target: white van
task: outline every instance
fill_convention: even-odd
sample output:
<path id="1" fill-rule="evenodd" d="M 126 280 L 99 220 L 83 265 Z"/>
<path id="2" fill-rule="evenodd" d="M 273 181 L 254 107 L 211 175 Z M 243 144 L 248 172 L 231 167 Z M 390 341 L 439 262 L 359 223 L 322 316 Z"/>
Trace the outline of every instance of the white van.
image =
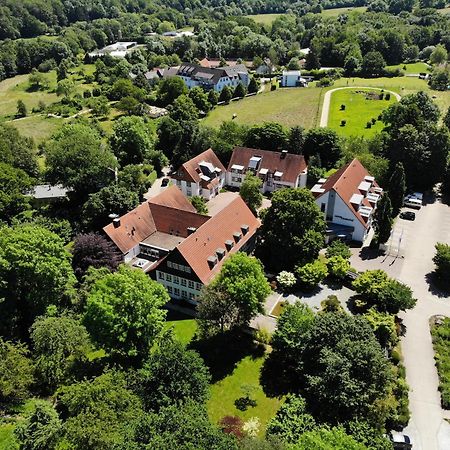
<path id="1" fill-rule="evenodd" d="M 404 199 L 404 201 L 403 205 L 407 207 L 418 209 L 420 209 L 422 206 L 422 200 L 412 197 L 408 197 Z"/>

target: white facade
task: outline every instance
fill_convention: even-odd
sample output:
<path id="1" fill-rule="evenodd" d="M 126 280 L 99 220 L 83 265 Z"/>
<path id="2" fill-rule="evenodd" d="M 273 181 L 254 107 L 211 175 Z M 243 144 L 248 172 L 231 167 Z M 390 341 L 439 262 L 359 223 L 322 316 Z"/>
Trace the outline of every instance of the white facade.
<path id="1" fill-rule="evenodd" d="M 209 89 L 213 89 L 217 92 L 221 92 L 224 87 L 227 86 L 232 90 L 234 90 L 238 84 L 243 84 L 246 88 L 249 83 L 249 78 L 247 73 L 242 72 L 240 75 L 237 74 L 233 76 L 226 76 L 222 77 L 215 83 L 209 80 L 204 80 L 198 79 L 183 75 L 177 75 L 183 80 L 189 90 L 195 87 L 201 87 L 207 90 Z"/>
<path id="2" fill-rule="evenodd" d="M 284 87 L 296 87 L 300 86 L 301 76 L 301 72 L 298 70 L 294 70 L 290 71 L 283 71 L 282 75 L 281 86 Z"/>
<path id="3" fill-rule="evenodd" d="M 225 174 L 221 173 L 219 176 L 219 180 L 218 184 L 210 189 L 204 188 L 199 184 L 201 183 L 190 182 L 183 180 L 178 180 L 171 177 L 171 181 L 188 197 L 196 196 L 200 196 L 208 200 L 213 198 L 218 195 L 225 184 Z"/>
<path id="4" fill-rule="evenodd" d="M 281 176 L 277 172 L 273 173 L 266 170 L 268 169 L 261 169 L 257 174 L 262 181 L 263 182 L 260 190 L 262 193 L 271 192 L 286 187 L 290 187 L 294 188 L 306 186 L 307 178 L 307 170 L 299 174 L 294 183 L 282 181 Z M 245 177 L 247 171 L 244 166 L 236 165 L 232 165 L 231 171 L 227 171 L 227 185 L 239 189 Z"/>
<path id="5" fill-rule="evenodd" d="M 158 270 L 156 270 L 156 281 L 161 284 L 167 289 L 170 296 L 175 299 L 181 299 L 191 302 L 189 303 L 197 304 L 196 299 L 199 295 L 200 291 L 203 286 L 203 284 L 178 276 L 171 274 Z"/>

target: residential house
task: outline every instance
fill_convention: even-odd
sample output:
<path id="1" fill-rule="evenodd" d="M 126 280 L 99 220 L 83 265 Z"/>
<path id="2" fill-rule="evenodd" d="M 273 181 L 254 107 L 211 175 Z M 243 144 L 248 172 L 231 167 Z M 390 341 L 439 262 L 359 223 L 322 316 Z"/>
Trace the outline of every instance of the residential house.
<path id="1" fill-rule="evenodd" d="M 311 191 L 315 197 L 317 203 L 324 215 L 328 226 L 327 234 L 329 238 L 335 237 L 346 238 L 363 243 L 371 227 L 374 210 L 383 191 L 378 185 L 375 180 L 358 160 L 355 159 L 326 179 L 320 179 Z"/>
<path id="2" fill-rule="evenodd" d="M 303 78 L 301 76 L 301 71 L 299 70 L 285 70 L 287 71 L 283 71 L 282 75 L 281 84 L 282 87 L 307 87 L 307 81 Z"/>
<path id="3" fill-rule="evenodd" d="M 181 65 L 175 74 L 181 78 L 189 89 L 199 86 L 206 90 L 213 90 L 220 92 L 226 86 L 233 90 L 235 89 L 238 84 L 243 84 L 246 88 L 250 82 L 247 68 L 242 64 L 238 64 L 234 66 L 229 66 L 214 68 L 203 67 L 200 65 L 186 63 Z M 169 76 L 164 73 L 164 77 Z"/>
<path id="4" fill-rule="evenodd" d="M 208 284 L 219 271 L 223 264 L 229 256 L 239 251 L 249 251 L 253 246 L 256 232 L 260 224 L 242 199 L 238 197 L 212 217 L 197 214 L 188 200 L 176 186 L 171 186 L 161 194 L 149 200 L 105 227 L 104 231 L 122 253 L 125 262 L 144 271 L 157 281 L 166 287 L 172 298 L 185 300 L 194 304 L 203 285 Z"/>
<path id="5" fill-rule="evenodd" d="M 289 153 L 284 150 L 280 152 L 269 151 L 242 147 L 236 147 L 233 151 L 230 162 L 227 169 L 226 182 L 230 187 L 240 188 L 247 172 L 251 172 L 262 180 L 261 192 L 271 192 L 284 187 L 305 187 L 307 179 L 307 165 L 303 156 Z"/>
<path id="6" fill-rule="evenodd" d="M 224 186 L 226 178 L 226 170 L 212 149 L 208 149 L 185 163 L 170 175 L 172 182 L 177 185 L 184 194 L 188 196 L 201 196 L 208 200 L 216 196 Z"/>
<path id="7" fill-rule="evenodd" d="M 233 67 L 237 65 L 243 64 L 247 69 L 251 68 L 253 62 L 249 61 L 246 61 L 238 59 L 234 60 L 227 59 L 227 60 L 216 58 L 208 58 L 206 57 L 199 61 L 199 65 L 205 68 L 209 68 L 214 69 L 218 68 L 223 67 L 223 62 L 225 66 Z"/>
<path id="8" fill-rule="evenodd" d="M 259 75 L 270 75 L 275 70 L 275 66 L 274 66 L 269 58 L 265 58 L 262 64 L 255 68 L 255 73 Z"/>

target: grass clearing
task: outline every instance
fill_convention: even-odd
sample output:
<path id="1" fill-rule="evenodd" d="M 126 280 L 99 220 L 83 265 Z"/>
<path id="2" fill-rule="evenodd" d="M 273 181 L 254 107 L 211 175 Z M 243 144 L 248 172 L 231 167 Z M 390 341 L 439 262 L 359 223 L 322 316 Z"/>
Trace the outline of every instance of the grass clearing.
<path id="1" fill-rule="evenodd" d="M 14 428 L 16 424 L 10 423 L 4 423 L 0 425 L 0 450 L 11 450 L 18 449 L 19 447 L 13 433 Z"/>
<path id="2" fill-rule="evenodd" d="M 274 21 L 279 17 L 280 17 L 286 14 L 278 13 L 280 14 L 264 14 L 248 15 L 245 17 L 252 19 L 257 23 L 264 25 L 268 25 L 271 26 Z"/>
<path id="3" fill-rule="evenodd" d="M 208 126 L 217 127 L 224 121 L 232 120 L 233 114 L 238 114 L 235 119 L 238 123 L 251 125 L 262 123 L 267 121 L 278 122 L 285 126 L 289 126 L 300 125 L 306 128 L 310 128 L 315 126 L 318 120 L 319 111 L 322 101 L 322 88 L 312 87 L 306 88 L 281 88 L 271 92 L 263 93 L 234 102 L 224 106 L 218 106 L 204 119 L 203 123 Z"/>
<path id="4" fill-rule="evenodd" d="M 450 409 L 450 318 L 445 318 L 440 325 L 432 324 L 431 331 L 432 338 L 435 354 L 434 356 L 439 378 L 439 390 L 441 393 L 441 404 L 444 409 Z"/>
<path id="5" fill-rule="evenodd" d="M 355 12 L 359 13 L 366 12 L 367 8 L 368 7 L 361 6 L 363 7 L 348 7 L 340 8 L 324 9 L 320 14 L 325 17 L 337 17 L 341 14 L 355 13 Z"/>
<path id="6" fill-rule="evenodd" d="M 197 323 L 193 318 L 177 312 L 169 310 L 167 316 L 167 320 L 165 325 L 165 329 L 173 329 L 174 334 L 177 340 L 178 340 L 185 345 L 189 344 L 193 338 L 197 330 Z"/>
<path id="7" fill-rule="evenodd" d="M 32 137 L 35 141 L 38 144 L 47 139 L 67 122 L 67 119 L 63 119 L 47 117 L 44 115 L 32 115 L 24 118 L 8 122 L 8 124 L 17 128 L 20 134 L 27 137 Z"/>
<path id="8" fill-rule="evenodd" d="M 431 72 L 431 67 L 427 64 L 423 62 L 415 62 L 417 63 L 401 64 L 388 66 L 385 68 L 393 70 L 394 69 L 398 69 L 402 70 L 407 74 L 418 74 L 422 72 L 424 73 Z"/>
<path id="9" fill-rule="evenodd" d="M 382 122 L 378 121 L 378 117 L 383 110 L 396 101 L 394 95 L 390 94 L 390 100 L 384 98 L 380 101 L 379 97 L 382 93 L 378 90 L 362 89 L 343 89 L 333 92 L 331 96 L 328 123 L 328 127 L 332 128 L 341 135 L 346 136 L 355 136 L 359 135 L 369 137 L 382 130 L 383 126 Z M 371 127 L 367 128 L 367 123 L 373 119 L 376 120 L 375 124 L 371 123 Z M 344 127 L 340 122 L 344 120 L 347 122 Z M 345 109 L 341 109 L 341 105 L 345 105 Z"/>
<path id="10" fill-rule="evenodd" d="M 281 400 L 276 398 L 268 398 L 264 393 L 259 383 L 259 377 L 261 368 L 264 361 L 264 357 L 254 358 L 247 356 L 238 363 L 232 374 L 221 380 L 211 386 L 211 397 L 207 404 L 208 411 L 210 418 L 213 423 L 218 423 L 223 417 L 228 415 L 240 417 L 244 422 L 256 416 L 260 421 L 260 427 L 259 434 L 263 437 L 268 422 L 275 414 L 281 404 Z M 245 389 L 251 385 L 251 398 L 257 402 L 255 407 L 250 406 L 247 410 L 242 411 L 235 407 L 235 401 L 240 398 L 245 396 Z"/>

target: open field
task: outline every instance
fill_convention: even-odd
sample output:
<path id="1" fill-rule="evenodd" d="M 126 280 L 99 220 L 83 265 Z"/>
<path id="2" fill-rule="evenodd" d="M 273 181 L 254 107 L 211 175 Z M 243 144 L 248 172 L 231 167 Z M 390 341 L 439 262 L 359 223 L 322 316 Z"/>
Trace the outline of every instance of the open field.
<path id="1" fill-rule="evenodd" d="M 51 118 L 46 117 L 45 115 L 40 114 L 38 115 L 32 115 L 25 118 L 9 121 L 8 124 L 14 126 L 24 136 L 33 138 L 37 144 L 38 144 L 48 138 L 68 121 L 67 119 Z"/>
<path id="2" fill-rule="evenodd" d="M 427 64 L 423 62 L 415 62 L 417 63 L 401 64 L 389 66 L 385 67 L 388 69 L 397 69 L 397 68 L 402 70 L 407 74 L 417 74 L 422 72 L 426 73 L 431 71 L 431 67 Z"/>
<path id="3" fill-rule="evenodd" d="M 324 9 L 320 14 L 325 17 L 336 17 L 342 14 L 353 12 L 365 12 L 368 8 L 363 6 L 361 7 L 346 7 L 342 8 Z"/>
<path id="4" fill-rule="evenodd" d="M 361 135 L 366 137 L 370 137 L 382 130 L 383 126 L 382 122 L 378 121 L 369 128 L 366 127 L 367 122 L 378 118 L 379 114 L 391 104 L 396 101 L 395 97 L 391 94 L 389 100 L 379 98 L 381 91 L 377 90 L 349 89 L 344 89 L 333 92 L 331 95 L 330 107 L 328 121 L 328 127 L 332 128 L 341 135 L 348 136 L 354 136 Z M 341 126 L 342 119 L 346 121 L 345 126 Z M 341 105 L 345 105 L 345 109 L 341 109 Z"/>
<path id="5" fill-rule="evenodd" d="M 315 126 L 318 116 L 318 112 L 322 100 L 321 97 L 322 88 L 311 87 L 309 88 L 281 88 L 271 92 L 264 93 L 222 106 L 215 108 L 204 120 L 204 124 L 213 127 L 217 127 L 224 121 L 232 120 L 233 114 L 237 114 L 237 118 L 233 119 L 239 123 L 251 125 L 268 121 L 278 122 L 285 126 L 301 125 L 307 128 Z"/>
<path id="6" fill-rule="evenodd" d="M 265 14 L 249 15 L 245 17 L 253 19 L 256 22 L 263 25 L 269 25 L 269 26 L 279 17 L 285 15 L 280 13 L 281 14 Z"/>

